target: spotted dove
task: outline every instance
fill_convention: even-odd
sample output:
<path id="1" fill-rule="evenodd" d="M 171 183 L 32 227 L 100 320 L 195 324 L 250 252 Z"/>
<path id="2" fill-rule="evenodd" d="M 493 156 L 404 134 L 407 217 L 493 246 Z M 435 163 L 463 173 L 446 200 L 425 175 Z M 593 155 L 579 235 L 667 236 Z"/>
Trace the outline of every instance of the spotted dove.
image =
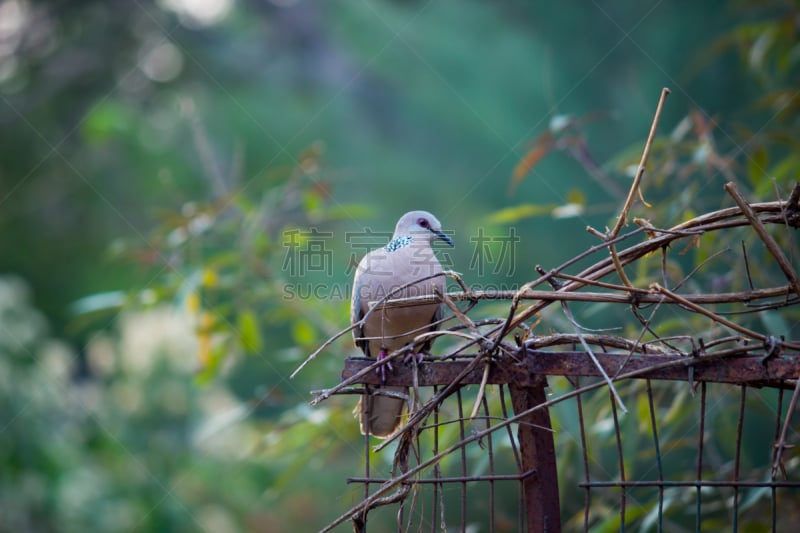
<path id="1" fill-rule="evenodd" d="M 431 247 L 432 242 L 439 238 L 452 246 L 453 240 L 443 233 L 439 221 L 430 213 L 423 211 L 413 211 L 405 214 L 398 220 L 392 240 L 385 246 L 372 251 L 362 258 L 355 273 L 351 305 L 351 323 L 356 324 L 365 316 L 370 307 L 391 293 L 390 299 L 434 294 L 435 287 L 444 292 L 445 280 L 443 276 L 430 277 L 443 271 Z M 433 303 L 404 307 L 378 307 L 368 316 L 364 324 L 353 329 L 355 344 L 369 357 L 384 359 L 388 354 L 409 344 L 417 335 L 434 329 L 443 312 L 442 304 Z M 406 401 L 400 398 L 377 394 L 376 391 L 391 391 L 408 394 L 407 388 L 401 387 L 384 386 L 370 388 L 371 394 L 362 398 L 354 412 L 359 414 L 361 433 L 386 438 L 399 427 Z M 386 369 L 391 367 L 389 362 L 378 369 L 384 382 Z M 429 350 L 430 340 L 419 345 L 420 352 Z"/>

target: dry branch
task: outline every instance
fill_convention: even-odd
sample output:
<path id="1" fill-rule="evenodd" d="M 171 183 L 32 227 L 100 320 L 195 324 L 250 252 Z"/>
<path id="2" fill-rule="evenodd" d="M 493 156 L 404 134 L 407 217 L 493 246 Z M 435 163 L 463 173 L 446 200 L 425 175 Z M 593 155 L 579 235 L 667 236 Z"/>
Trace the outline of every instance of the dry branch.
<path id="1" fill-rule="evenodd" d="M 734 200 L 775 259 L 779 266 L 786 276 L 798 297 L 800 297 L 800 282 L 791 264 L 784 254 L 777 243 L 741 195 L 733 182 L 729 182 L 724 187 Z"/>

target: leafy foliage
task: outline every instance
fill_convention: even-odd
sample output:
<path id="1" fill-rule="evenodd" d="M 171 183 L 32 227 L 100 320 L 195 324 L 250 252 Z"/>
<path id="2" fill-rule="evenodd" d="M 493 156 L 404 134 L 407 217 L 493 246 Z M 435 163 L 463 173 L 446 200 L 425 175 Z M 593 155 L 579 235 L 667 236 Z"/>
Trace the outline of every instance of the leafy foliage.
<path id="1" fill-rule="evenodd" d="M 304 530 L 319 526 L 360 496 L 341 489 L 362 455 L 346 399 L 311 411 L 308 391 L 335 382 L 341 360 L 323 357 L 292 381 L 287 376 L 323 339 L 347 324 L 348 268 L 355 255 L 342 233 L 387 227 L 405 209 L 425 207 L 458 231 L 452 265 L 474 283 L 517 285 L 529 279 L 534 264 L 556 264 L 593 244 L 582 227 L 609 223 L 637 160 L 657 90 L 667 84 L 675 91 L 647 170 L 643 196 L 652 205 L 633 214 L 670 222 L 719 205 L 721 183 L 734 178 L 751 198 L 773 198 L 799 175 L 797 9 L 792 3 L 753 2 L 638 11 L 618 1 L 595 11 L 577 5 L 401 3 L 207 2 L 218 11 L 196 11 L 190 2 L 54 2 L 9 0 L 0 2 L 0 152 L 3 162 L 0 205 L 0 270 L 22 275 L 0 283 L 1 522 L 10 530 Z M 475 273 L 472 240 L 479 228 L 503 233 L 511 224 L 522 236 L 514 272 Z M 293 253 L 320 241 L 310 229 L 331 233 L 329 268 L 292 273 Z M 732 252 L 712 262 L 718 287 L 742 286 L 747 278 Z M 679 278 L 710 257 L 708 243 L 700 242 L 669 266 Z M 798 316 L 769 312 L 758 317 L 775 333 L 797 328 Z M 658 406 L 678 431 L 685 423 L 679 395 Z M 579 318 L 588 325 L 607 326 L 602 309 L 589 308 Z M 756 283 L 776 275 L 771 269 L 751 269 Z M 337 355 L 353 353 L 346 338 L 332 348 Z M 555 416 L 566 432 L 574 420 L 570 412 Z M 645 268 L 633 275 L 643 284 L 653 272 Z M 631 454 L 634 471 L 649 458 Z M 797 242 L 775 235 L 794 254 Z M 691 503 L 674 498 L 675 514 Z M 735 240 L 713 248 L 741 249 Z M 715 432 L 730 431 L 720 416 Z M 575 447 L 563 446 L 564 457 L 575 456 Z M 576 473 L 561 472 L 564 487 Z"/>

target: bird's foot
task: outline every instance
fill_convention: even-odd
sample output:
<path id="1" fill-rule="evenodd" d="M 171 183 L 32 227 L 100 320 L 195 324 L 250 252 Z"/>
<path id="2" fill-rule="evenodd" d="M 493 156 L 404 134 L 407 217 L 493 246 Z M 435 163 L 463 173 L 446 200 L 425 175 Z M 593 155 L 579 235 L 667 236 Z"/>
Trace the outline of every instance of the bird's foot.
<path id="1" fill-rule="evenodd" d="M 423 361 L 424 355 L 422 352 L 418 353 L 410 352 L 404 358 L 404 363 L 408 364 L 410 362 L 415 359 L 417 363 L 421 363 Z"/>
<path id="2" fill-rule="evenodd" d="M 386 378 L 386 370 L 394 370 L 390 360 L 385 362 L 376 368 L 376 373 L 381 376 L 381 382 L 385 384 Z M 377 357 L 378 362 L 384 361 L 388 357 L 388 352 L 381 349 Z"/>

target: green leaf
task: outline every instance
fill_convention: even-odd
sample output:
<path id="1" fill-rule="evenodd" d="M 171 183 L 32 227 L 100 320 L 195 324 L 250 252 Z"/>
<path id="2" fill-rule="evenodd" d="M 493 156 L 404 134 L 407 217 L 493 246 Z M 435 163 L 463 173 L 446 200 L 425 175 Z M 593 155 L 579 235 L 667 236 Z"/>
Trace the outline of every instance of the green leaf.
<path id="1" fill-rule="evenodd" d="M 237 321 L 237 325 L 239 336 L 239 340 L 242 346 L 247 353 L 258 353 L 261 351 L 263 344 L 261 335 L 254 312 L 248 308 L 239 313 Z"/>
<path id="2" fill-rule="evenodd" d="M 220 364 L 227 354 L 228 350 L 227 343 L 222 343 L 218 346 L 214 347 L 211 351 L 204 367 L 194 376 L 195 382 L 201 385 L 210 383 L 216 376 L 219 369 Z"/>
<path id="3" fill-rule="evenodd" d="M 783 181 L 787 178 L 791 179 L 795 175 L 800 173 L 800 157 L 794 154 L 791 154 L 778 162 L 773 169 L 772 174 L 779 182 Z"/>
<path id="4" fill-rule="evenodd" d="M 316 339 L 315 331 L 312 325 L 306 321 L 298 321 L 293 324 L 292 329 L 292 336 L 296 344 L 301 345 L 309 345 L 314 343 Z"/>
<path id="5" fill-rule="evenodd" d="M 81 127 L 81 132 L 84 138 L 90 142 L 101 142 L 107 140 L 116 134 L 121 134 L 127 132 L 132 124 L 135 122 L 135 118 L 129 109 L 112 100 L 107 100 L 95 106 L 87 116 Z"/>
<path id="6" fill-rule="evenodd" d="M 761 181 L 767 172 L 768 164 L 768 155 L 766 149 L 762 146 L 760 146 L 751 153 L 747 161 L 748 167 L 748 174 L 751 183 L 755 186 Z"/>

